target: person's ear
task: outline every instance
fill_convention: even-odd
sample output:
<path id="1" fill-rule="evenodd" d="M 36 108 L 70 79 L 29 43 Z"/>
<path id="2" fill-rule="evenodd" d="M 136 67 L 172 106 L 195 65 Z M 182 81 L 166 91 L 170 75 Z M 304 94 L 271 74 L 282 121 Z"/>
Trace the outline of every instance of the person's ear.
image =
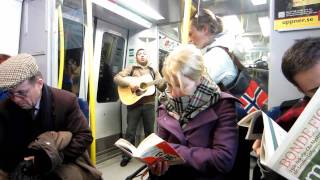
<path id="1" fill-rule="evenodd" d="M 43 79 L 41 78 L 40 77 L 37 81 L 38 84 L 42 87 L 44 83 Z"/>
<path id="2" fill-rule="evenodd" d="M 208 35 L 211 35 L 210 28 L 209 30 L 209 25 L 205 24 L 202 29 L 203 32 Z"/>
<path id="3" fill-rule="evenodd" d="M 205 34 L 209 33 L 209 26 L 208 25 L 204 25 L 202 29 L 202 30 Z"/>

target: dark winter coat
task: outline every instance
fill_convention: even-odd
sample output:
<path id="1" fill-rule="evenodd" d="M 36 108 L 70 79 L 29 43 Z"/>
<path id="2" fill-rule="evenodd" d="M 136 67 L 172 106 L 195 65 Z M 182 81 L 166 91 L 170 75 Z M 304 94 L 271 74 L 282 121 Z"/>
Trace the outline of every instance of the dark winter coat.
<path id="1" fill-rule="evenodd" d="M 92 141 L 92 136 L 87 121 L 84 116 L 79 107 L 76 96 L 69 92 L 62 90 L 60 90 L 44 85 L 42 91 L 39 111 L 36 118 L 34 120 L 28 111 L 29 110 L 22 109 L 9 99 L 0 103 L 0 169 L 9 173 L 22 161 L 24 157 L 35 155 L 33 151 L 28 148 L 28 145 L 33 141 L 41 134 L 48 131 L 67 131 L 72 133 L 72 137 L 68 146 L 64 148 L 62 152 L 63 158 L 62 160 L 64 164 L 77 161 L 75 160 L 82 155 L 89 147 Z"/>

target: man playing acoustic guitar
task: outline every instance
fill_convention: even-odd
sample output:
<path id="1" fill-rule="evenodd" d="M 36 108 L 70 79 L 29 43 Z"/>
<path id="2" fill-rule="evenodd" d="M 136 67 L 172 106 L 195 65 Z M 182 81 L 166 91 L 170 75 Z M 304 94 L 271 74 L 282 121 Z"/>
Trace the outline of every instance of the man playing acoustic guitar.
<path id="1" fill-rule="evenodd" d="M 136 53 L 136 64 L 132 66 L 127 67 L 121 71 L 114 77 L 114 81 L 118 86 L 118 90 L 120 98 L 123 104 L 127 104 L 127 126 L 126 133 L 125 137 L 130 143 L 135 144 L 135 139 L 137 127 L 142 117 L 144 129 L 145 138 L 154 131 L 155 109 L 155 85 L 160 91 L 164 91 L 166 87 L 165 79 L 163 81 L 159 72 L 151 67 L 148 62 L 148 56 L 145 49 L 138 49 Z M 122 160 L 120 164 L 122 167 L 127 165 L 131 158 L 128 155 L 124 154 L 122 156 Z"/>

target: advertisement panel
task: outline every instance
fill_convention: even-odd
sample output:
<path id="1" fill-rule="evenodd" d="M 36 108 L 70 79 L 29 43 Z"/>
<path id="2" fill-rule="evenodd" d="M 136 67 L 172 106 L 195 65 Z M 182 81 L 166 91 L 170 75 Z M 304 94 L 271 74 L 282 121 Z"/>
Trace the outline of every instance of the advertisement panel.
<path id="1" fill-rule="evenodd" d="M 275 5 L 274 30 L 281 31 L 285 31 L 305 29 L 319 28 L 320 26 L 320 0 L 275 0 Z"/>

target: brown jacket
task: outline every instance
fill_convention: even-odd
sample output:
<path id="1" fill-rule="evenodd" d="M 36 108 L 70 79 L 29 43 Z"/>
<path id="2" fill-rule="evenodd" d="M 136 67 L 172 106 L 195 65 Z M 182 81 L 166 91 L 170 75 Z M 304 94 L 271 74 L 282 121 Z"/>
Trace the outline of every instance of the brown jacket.
<path id="1" fill-rule="evenodd" d="M 51 161 L 51 168 L 53 168 L 48 171 L 52 171 L 56 174 L 63 180 L 97 180 L 102 179 L 102 173 L 97 170 L 91 162 L 87 151 L 83 153 L 80 157 L 77 158 L 75 162 L 65 164 L 63 161 L 63 156 L 61 151 L 67 147 L 70 142 L 72 137 L 72 133 L 65 131 L 61 131 L 57 132 L 53 131 L 49 131 L 42 134 L 36 138 L 36 140 L 31 143 L 28 148 L 36 150 L 43 150 L 47 155 Z"/>
<path id="2" fill-rule="evenodd" d="M 40 108 L 38 113 L 36 119 L 32 119 L 30 113 L 26 110 L 22 109 L 9 99 L 0 103 L 0 169 L 6 172 L 10 172 L 22 161 L 24 157 L 33 156 L 32 152 L 29 152 L 27 146 L 41 134 L 48 131 L 68 131 L 72 133 L 72 137 L 68 146 L 63 149 L 62 153 L 64 157 L 63 162 L 75 162 L 77 158 L 81 156 L 88 148 L 92 141 L 92 135 L 86 119 L 79 107 L 77 97 L 73 94 L 64 90 L 60 90 L 44 85 L 42 90 L 42 94 L 40 104 Z"/>

